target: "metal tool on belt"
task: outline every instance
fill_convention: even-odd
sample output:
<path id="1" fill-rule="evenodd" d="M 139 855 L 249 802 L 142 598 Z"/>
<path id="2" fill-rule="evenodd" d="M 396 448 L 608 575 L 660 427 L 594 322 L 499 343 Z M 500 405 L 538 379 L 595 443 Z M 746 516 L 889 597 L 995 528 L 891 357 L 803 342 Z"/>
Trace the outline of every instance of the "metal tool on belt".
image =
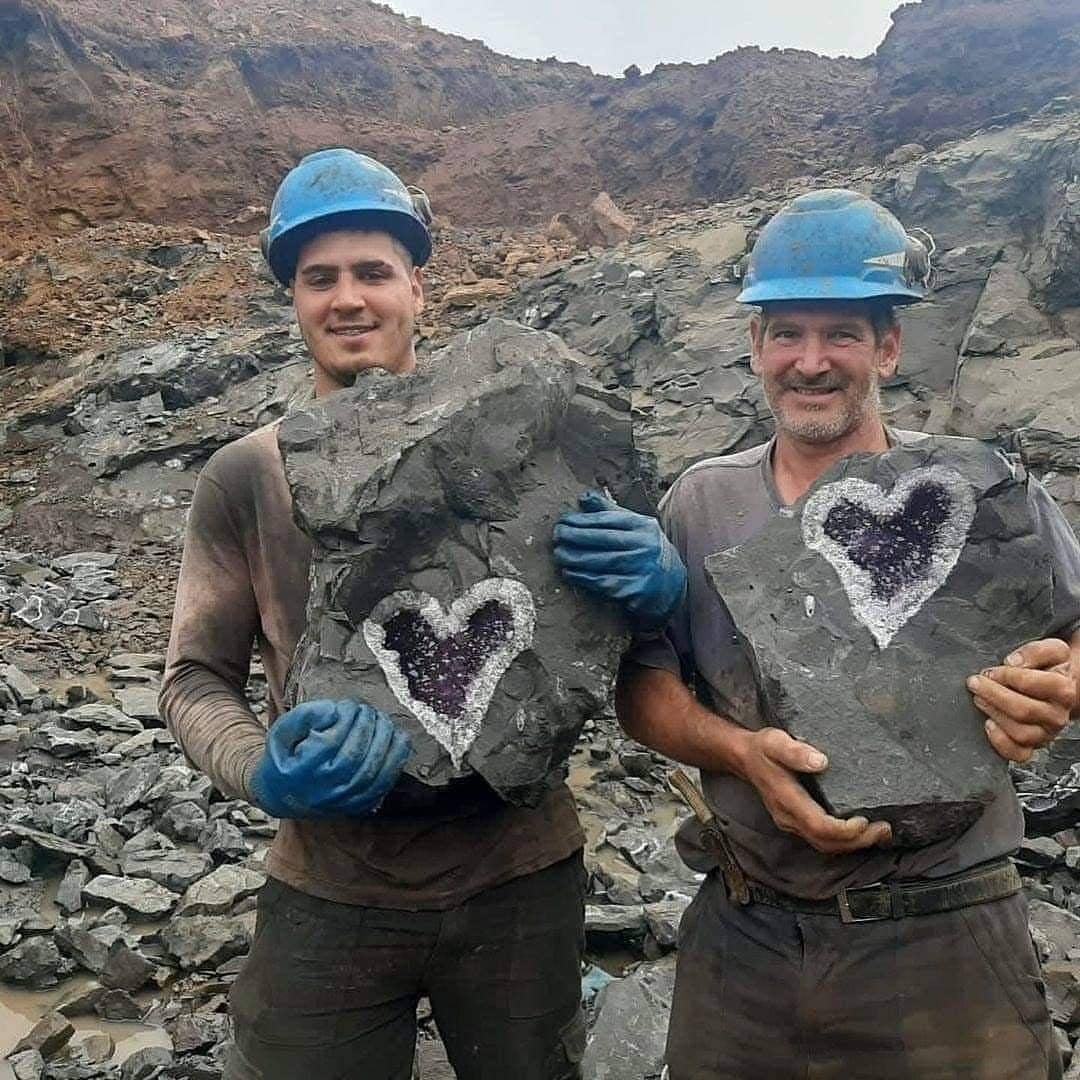
<path id="1" fill-rule="evenodd" d="M 746 877 L 738 863 L 729 842 L 720 827 L 716 816 L 707 803 L 702 793 L 682 769 L 677 768 L 668 775 L 669 785 L 684 801 L 692 811 L 701 825 L 704 840 L 716 854 L 729 896 L 735 902 L 741 905 L 749 904 L 751 900 L 750 888 Z"/>
<path id="2" fill-rule="evenodd" d="M 939 879 L 879 882 L 868 886 L 842 888 L 836 897 L 812 900 L 789 896 L 747 878 L 740 867 L 715 815 L 696 786 L 683 770 L 675 769 L 668 777 L 669 784 L 691 809 L 701 825 L 704 839 L 717 857 L 729 898 L 740 905 L 756 902 L 798 913 L 839 917 L 842 923 L 859 923 L 938 913 L 1008 898 L 1022 889 L 1022 880 L 1014 864 L 1008 858 L 1000 858 Z"/>

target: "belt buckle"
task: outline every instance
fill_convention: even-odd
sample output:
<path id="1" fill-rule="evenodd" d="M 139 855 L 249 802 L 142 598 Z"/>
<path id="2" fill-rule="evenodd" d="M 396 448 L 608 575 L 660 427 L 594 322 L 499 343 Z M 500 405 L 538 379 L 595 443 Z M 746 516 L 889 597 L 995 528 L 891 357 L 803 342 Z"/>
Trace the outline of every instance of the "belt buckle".
<path id="1" fill-rule="evenodd" d="M 841 922 L 845 924 L 863 923 L 873 921 L 880 921 L 888 916 L 874 914 L 858 916 L 852 912 L 849 899 L 849 889 L 843 886 L 837 895 L 837 901 Z M 877 886 L 861 887 L 851 891 L 855 892 L 865 892 L 874 887 L 888 894 L 888 889 L 882 885 Z"/>

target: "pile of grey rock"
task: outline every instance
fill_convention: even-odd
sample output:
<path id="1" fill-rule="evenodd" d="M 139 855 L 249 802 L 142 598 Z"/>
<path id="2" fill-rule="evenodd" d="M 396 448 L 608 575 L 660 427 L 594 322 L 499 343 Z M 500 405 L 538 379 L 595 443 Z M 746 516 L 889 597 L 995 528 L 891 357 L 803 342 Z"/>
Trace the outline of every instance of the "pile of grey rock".
<path id="1" fill-rule="evenodd" d="M 108 628 L 108 602 L 120 594 L 113 573 L 118 557 L 115 553 L 93 551 L 77 552 L 50 559 L 39 554 L 0 549 L 0 607 L 8 612 L 11 618 L 43 632 L 48 632 L 58 626 L 76 626 L 94 631 Z"/>

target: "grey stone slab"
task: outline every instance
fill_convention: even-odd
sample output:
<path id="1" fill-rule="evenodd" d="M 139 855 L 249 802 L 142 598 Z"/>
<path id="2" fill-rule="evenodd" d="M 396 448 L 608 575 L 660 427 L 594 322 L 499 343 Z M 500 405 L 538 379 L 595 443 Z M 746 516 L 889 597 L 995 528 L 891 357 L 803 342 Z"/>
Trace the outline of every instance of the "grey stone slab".
<path id="1" fill-rule="evenodd" d="M 68 729 L 54 723 L 48 723 L 35 728 L 27 741 L 31 747 L 45 751 L 55 757 L 65 759 L 92 752 L 96 746 L 96 736 L 92 731 Z"/>
<path id="2" fill-rule="evenodd" d="M 149 1080 L 160 1075 L 163 1069 L 173 1064 L 174 1055 L 172 1050 L 166 1047 L 154 1046 L 141 1048 L 126 1058 L 121 1067 L 121 1080 Z"/>
<path id="3" fill-rule="evenodd" d="M 87 727 L 96 729 L 128 733 L 136 733 L 143 730 L 142 722 L 126 714 L 115 707 L 101 702 L 93 702 L 68 710 L 63 714 L 65 722 L 80 728 Z"/>
<path id="4" fill-rule="evenodd" d="M 685 897 L 648 904 L 645 907 L 645 916 L 649 931 L 660 947 L 666 951 L 676 947 L 679 925 L 684 914 L 691 901 L 690 897 Z"/>
<path id="5" fill-rule="evenodd" d="M 74 1027 L 67 1018 L 56 1012 L 51 1012 L 42 1017 L 16 1045 L 11 1053 L 17 1054 L 27 1050 L 37 1050 L 45 1060 L 49 1060 L 57 1055 L 74 1035 Z"/>
<path id="6" fill-rule="evenodd" d="M 158 690 L 146 686 L 136 685 L 118 691 L 116 695 L 121 711 L 129 717 L 141 721 L 156 724 L 161 724 L 157 705 Z"/>
<path id="7" fill-rule="evenodd" d="M 567 774 L 565 763 L 583 721 L 602 707 L 628 636 L 618 611 L 566 585 L 551 560 L 551 530 L 562 511 L 575 508 L 582 489 L 608 487 L 616 497 L 639 500 L 628 411 L 576 390 L 586 374 L 558 338 L 496 319 L 455 340 L 410 377 L 372 377 L 286 418 L 278 434 L 299 525 L 316 540 L 307 622 L 286 687 L 290 700 L 358 697 L 387 712 L 412 736 L 413 751 L 400 792 L 478 772 L 504 799 L 534 804 Z"/>
<path id="8" fill-rule="evenodd" d="M 675 973 L 674 955 L 650 964 L 642 964 L 627 977 L 613 981 L 601 989 L 597 1002 L 597 1019 L 582 1062 L 582 1075 L 593 1080 L 640 1080 L 660 1077 L 664 1066 L 664 1055 Z"/>
<path id="9" fill-rule="evenodd" d="M 70 862 L 58 887 L 55 901 L 60 910 L 69 915 L 80 910 L 82 906 L 82 889 L 91 878 L 91 870 L 80 860 L 76 859 Z"/>
<path id="10" fill-rule="evenodd" d="M 1041 900 L 1031 900 L 1029 907 L 1029 924 L 1031 933 L 1042 962 L 1070 959 L 1070 951 L 1080 948 L 1080 917 L 1068 911 Z"/>
<path id="11" fill-rule="evenodd" d="M 239 901 L 256 894 L 266 881 L 266 875 L 250 868 L 225 864 L 217 868 L 187 889 L 177 910 L 177 915 L 220 915 L 229 913 Z"/>
<path id="12" fill-rule="evenodd" d="M 8 1059 L 15 1080 L 39 1080 L 43 1077 L 45 1064 L 44 1059 L 36 1049 L 29 1049 L 11 1055 Z"/>
<path id="13" fill-rule="evenodd" d="M 897 846 L 919 846 L 966 829 L 992 799 L 1009 791 L 1005 764 L 986 741 L 983 715 L 973 706 L 965 678 L 1002 658 L 1020 643 L 1047 635 L 1067 613 L 1054 612 L 1051 557 L 1033 528 L 1022 470 L 1015 478 L 1006 460 L 978 443 L 930 439 L 918 447 L 848 458 L 829 472 L 801 502 L 773 519 L 750 543 L 705 560 L 712 582 L 729 609 L 754 666 L 765 722 L 781 726 L 829 755 L 830 767 L 809 783 L 829 811 L 843 817 L 859 813 L 891 822 Z"/>
<path id="14" fill-rule="evenodd" d="M 170 913 L 179 899 L 178 894 L 151 880 L 118 877 L 113 875 L 100 875 L 87 883 L 83 890 L 84 898 L 110 905 L 114 904 L 132 913 L 152 918 L 164 916 Z"/>
<path id="15" fill-rule="evenodd" d="M 95 852 L 92 846 L 63 839 L 41 830 L 9 822 L 0 822 L 0 841 L 11 839 L 26 840 L 45 853 L 62 858 L 87 858 Z"/>
<path id="16" fill-rule="evenodd" d="M 108 960 L 109 946 L 97 935 L 81 926 L 70 923 L 59 926 L 54 932 L 54 940 L 61 951 L 87 970 L 96 974 L 102 971 Z"/>
<path id="17" fill-rule="evenodd" d="M 177 803 L 165 810 L 159 821 L 160 827 L 165 834 L 175 840 L 182 841 L 196 841 L 207 825 L 207 817 L 205 811 L 195 802 L 184 801 Z"/>
<path id="18" fill-rule="evenodd" d="M 0 665 L 0 683 L 9 690 L 18 704 L 25 705 L 33 701 L 41 692 L 41 688 L 25 673 L 15 665 L 5 663 Z"/>
<path id="19" fill-rule="evenodd" d="M 214 863 L 209 854 L 180 850 L 168 850 L 148 849 L 131 853 L 121 857 L 121 870 L 127 876 L 133 878 L 146 878 L 176 892 L 182 892 L 209 873 Z"/>
<path id="20" fill-rule="evenodd" d="M 109 989 L 118 988 L 134 993 L 140 990 L 154 977 L 157 966 L 123 941 L 118 939 L 109 948 L 106 962 L 99 974 L 101 984 Z"/>
<path id="21" fill-rule="evenodd" d="M 117 772 L 106 786 L 107 807 L 111 814 L 120 817 L 139 804 L 157 781 L 162 767 L 155 761 L 143 761 Z"/>
<path id="22" fill-rule="evenodd" d="M 57 985 L 61 976 L 68 974 L 75 967 L 74 962 L 63 957 L 54 941 L 46 937 L 32 937 L 0 955 L 0 980 L 24 985 L 33 989 L 42 989 Z"/>
<path id="23" fill-rule="evenodd" d="M 174 918 L 161 933 L 161 940 L 170 954 L 184 970 L 210 969 L 230 958 L 248 951 L 251 936 L 250 921 L 243 917 L 188 915 Z"/>

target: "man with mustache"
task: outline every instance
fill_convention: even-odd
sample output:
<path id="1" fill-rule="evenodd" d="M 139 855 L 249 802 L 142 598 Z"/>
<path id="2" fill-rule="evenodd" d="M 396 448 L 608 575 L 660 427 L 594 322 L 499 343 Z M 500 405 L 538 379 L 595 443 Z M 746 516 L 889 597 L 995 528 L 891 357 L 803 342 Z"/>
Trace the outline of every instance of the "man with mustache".
<path id="1" fill-rule="evenodd" d="M 880 411 L 878 384 L 896 373 L 903 339 L 894 308 L 924 298 L 929 267 L 927 252 L 886 209 L 853 191 L 825 190 L 797 198 L 768 223 L 751 254 L 740 300 L 760 308 L 749 324 L 753 364 L 776 422 L 776 436 L 763 446 L 694 464 L 676 481 L 661 504 L 661 522 L 688 570 L 686 599 L 663 633 L 640 637 L 626 657 L 615 694 L 619 720 L 630 735 L 676 760 L 696 767 L 738 869 L 749 879 L 750 903 L 728 896 L 719 857 L 695 844 L 696 830 L 683 827 L 679 843 L 685 858 L 708 875 L 682 922 L 667 1057 L 671 1080 L 976 1078 L 1060 1078 L 1061 1068 L 1016 871 L 1007 858 L 1023 838 L 1023 820 L 1015 796 L 1000 797 L 960 836 L 915 850 L 889 849 L 890 827 L 886 822 L 830 817 L 799 780 L 829 768 L 824 754 L 759 719 L 755 684 L 727 609 L 705 577 L 704 558 L 750 540 L 773 516 L 799 500 L 834 463 L 854 453 L 876 453 L 921 440 L 918 433 L 887 429 Z M 1058 735 L 1076 712 L 1080 683 L 1080 545 L 1043 486 L 1031 480 L 1028 499 L 1034 523 L 1054 558 L 1056 628 L 1048 639 L 1023 644 L 967 683 L 994 749 L 1009 761 L 1023 762 Z M 600 592 L 621 554 L 604 544 L 605 524 L 585 508 L 556 527 L 557 558 L 571 580 Z M 889 885 L 889 910 L 854 926 L 845 920 L 841 900 L 879 881 Z M 918 890 L 920 915 L 909 915 L 911 890 Z"/>
<path id="2" fill-rule="evenodd" d="M 284 688 L 288 667 L 305 622 L 311 542 L 296 526 L 274 422 L 216 452 L 201 472 L 190 512 L 160 709 L 184 753 L 225 795 L 249 800 L 281 822 L 267 861 L 269 881 L 259 895 L 253 948 L 229 995 L 235 1038 L 225 1080 L 409 1080 L 413 1073 L 417 1001 L 427 995 L 451 1062 L 460 1080 L 576 1080 L 585 1036 L 580 1009 L 580 961 L 583 933 L 583 835 L 569 788 L 553 789 L 534 809 L 509 805 L 475 774 L 435 789 L 402 774 L 410 742 L 386 715 L 359 701 L 305 701 L 286 712 Z M 414 323 L 425 302 L 422 268 L 432 250 L 425 199 L 412 195 L 394 173 L 368 156 L 332 148 L 307 156 L 285 177 L 273 201 L 263 252 L 276 279 L 291 290 L 296 319 L 314 362 L 314 397 L 331 395 L 377 368 L 403 378 L 415 370 Z M 254 714 L 244 693 L 256 641 L 269 689 L 269 732 Z"/>

